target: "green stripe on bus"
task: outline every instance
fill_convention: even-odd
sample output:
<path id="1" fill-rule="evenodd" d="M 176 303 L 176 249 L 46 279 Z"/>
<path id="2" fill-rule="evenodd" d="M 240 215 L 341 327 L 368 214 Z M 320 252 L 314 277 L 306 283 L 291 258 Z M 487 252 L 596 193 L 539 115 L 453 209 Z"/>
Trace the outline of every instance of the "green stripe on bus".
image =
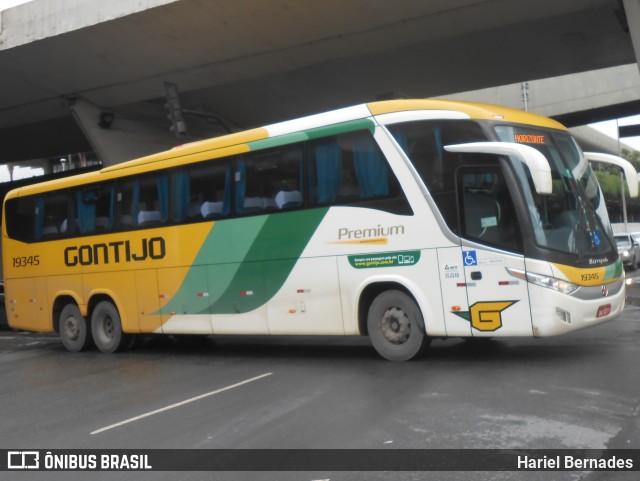
<path id="1" fill-rule="evenodd" d="M 310 139 L 314 139 L 351 132 L 361 130 L 368 130 L 373 134 L 375 126 L 372 120 L 368 119 L 359 119 L 357 120 L 349 121 L 318 128 L 310 129 L 305 131 L 309 138 Z"/>
<path id="2" fill-rule="evenodd" d="M 168 315 L 173 312 L 184 314 L 193 314 L 207 312 L 209 304 L 215 301 L 227 288 L 267 220 L 267 216 L 257 216 L 239 219 L 233 219 L 216 222 L 207 236 L 180 288 L 171 298 L 167 304 L 156 313 Z M 204 291 L 208 292 L 210 296 L 194 304 L 194 294 Z M 216 270 L 212 271 L 210 266 L 215 266 Z M 203 300 L 206 305 L 203 312 Z"/>
<path id="3" fill-rule="evenodd" d="M 623 267 L 622 264 L 622 260 L 618 259 L 615 263 L 610 265 L 606 267 L 605 271 L 604 280 L 615 278 L 619 278 L 622 274 Z"/>
<path id="4" fill-rule="evenodd" d="M 211 305 L 211 314 L 227 314 L 248 312 L 262 306 L 280 290 L 328 210 L 325 208 L 270 215 L 258 235 L 227 289 L 217 301 Z"/>
<path id="5" fill-rule="evenodd" d="M 374 126 L 373 120 L 368 119 L 360 119 L 356 120 L 315 128 L 309 129 L 304 131 L 281 135 L 271 138 L 246 143 L 252 151 L 281 146 L 324 137 L 346 133 L 359 130 L 370 130 L 373 134 Z"/>
<path id="6" fill-rule="evenodd" d="M 294 133 L 286 134 L 271 138 L 249 142 L 248 145 L 251 151 L 261 150 L 264 149 L 301 142 L 308 140 L 308 137 L 305 132 L 296 132 Z"/>
<path id="7" fill-rule="evenodd" d="M 169 314 L 173 312 L 184 314 L 233 314 L 249 312 L 263 305 L 276 294 L 288 277 L 310 239 L 327 212 L 328 208 L 323 208 L 217 222 L 211 230 L 178 292 L 171 299 L 157 314 Z M 194 294 L 206 290 L 210 296 L 194 301 Z M 208 285 L 203 287 L 204 277 Z"/>

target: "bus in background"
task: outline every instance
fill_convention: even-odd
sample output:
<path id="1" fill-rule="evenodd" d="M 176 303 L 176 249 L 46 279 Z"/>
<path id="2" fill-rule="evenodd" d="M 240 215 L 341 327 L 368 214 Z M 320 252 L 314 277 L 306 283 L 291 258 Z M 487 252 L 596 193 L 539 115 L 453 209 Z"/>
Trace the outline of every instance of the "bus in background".
<path id="1" fill-rule="evenodd" d="M 562 334 L 613 319 L 623 311 L 625 297 L 624 274 L 597 179 L 575 141 L 563 126 L 545 117 L 498 106 L 439 100 L 399 100 L 369 103 L 198 142 L 79 176 L 10 191 L 4 203 L 3 252 L 7 310 L 10 325 L 17 329 L 59 333 L 68 351 L 80 351 L 94 346 L 107 353 L 129 348 L 136 334 L 205 334 L 368 335 L 379 355 L 394 361 L 414 358 L 433 338 L 456 337 L 543 336 Z M 631 195 L 637 195 L 637 179 L 628 179 Z"/>

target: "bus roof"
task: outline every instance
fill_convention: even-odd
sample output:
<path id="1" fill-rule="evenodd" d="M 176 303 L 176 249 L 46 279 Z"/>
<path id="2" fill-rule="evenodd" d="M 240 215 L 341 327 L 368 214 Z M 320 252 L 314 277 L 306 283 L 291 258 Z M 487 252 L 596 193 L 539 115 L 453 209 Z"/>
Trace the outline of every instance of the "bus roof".
<path id="1" fill-rule="evenodd" d="M 150 164 L 171 161 L 172 166 L 203 160 L 214 158 L 240 154 L 266 147 L 290 142 L 268 141 L 283 136 L 291 137 L 291 141 L 308 139 L 319 135 L 354 130 L 355 125 L 360 128 L 373 127 L 373 123 L 367 120 L 371 117 L 396 112 L 426 110 L 454 111 L 465 114 L 471 119 L 488 120 L 497 120 L 555 129 L 566 130 L 563 125 L 549 118 L 516 109 L 490 104 L 438 99 L 402 99 L 367 103 L 278 123 L 262 127 L 181 145 L 166 151 L 107 167 L 95 172 L 35 184 L 12 190 L 7 194 L 7 198 L 47 191 L 52 188 L 64 188 L 96 182 L 126 175 L 144 172 Z"/>

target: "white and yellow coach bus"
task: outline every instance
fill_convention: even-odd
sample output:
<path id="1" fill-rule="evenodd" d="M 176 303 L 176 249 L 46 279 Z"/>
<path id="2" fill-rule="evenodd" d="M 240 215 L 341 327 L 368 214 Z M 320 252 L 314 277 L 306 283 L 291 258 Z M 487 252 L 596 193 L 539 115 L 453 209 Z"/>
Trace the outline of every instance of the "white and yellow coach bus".
<path id="1" fill-rule="evenodd" d="M 545 117 L 497 106 L 438 100 L 397 100 L 365 104 L 185 145 L 172 150 L 74 177 L 11 190 L 4 203 L 3 257 L 8 319 L 14 329 L 59 333 L 68 351 L 81 351 L 94 345 L 103 353 L 127 349 L 137 333 L 192 334 L 368 335 L 377 352 L 389 360 L 411 360 L 435 337 L 549 336 L 565 333 L 613 319 L 623 311 L 625 295 L 624 276 L 597 179 L 575 141 L 563 126 Z M 637 180 L 632 178 L 628 189 L 637 195 Z"/>

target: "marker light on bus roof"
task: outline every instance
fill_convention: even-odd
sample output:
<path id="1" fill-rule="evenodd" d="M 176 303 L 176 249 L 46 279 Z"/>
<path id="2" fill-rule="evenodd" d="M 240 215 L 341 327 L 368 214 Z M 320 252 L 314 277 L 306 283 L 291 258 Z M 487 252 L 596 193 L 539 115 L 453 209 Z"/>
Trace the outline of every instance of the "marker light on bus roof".
<path id="1" fill-rule="evenodd" d="M 579 286 L 570 282 L 552 277 L 511 268 L 505 268 L 512 276 L 525 280 L 530 283 L 555 290 L 567 294 L 573 293 Z"/>

